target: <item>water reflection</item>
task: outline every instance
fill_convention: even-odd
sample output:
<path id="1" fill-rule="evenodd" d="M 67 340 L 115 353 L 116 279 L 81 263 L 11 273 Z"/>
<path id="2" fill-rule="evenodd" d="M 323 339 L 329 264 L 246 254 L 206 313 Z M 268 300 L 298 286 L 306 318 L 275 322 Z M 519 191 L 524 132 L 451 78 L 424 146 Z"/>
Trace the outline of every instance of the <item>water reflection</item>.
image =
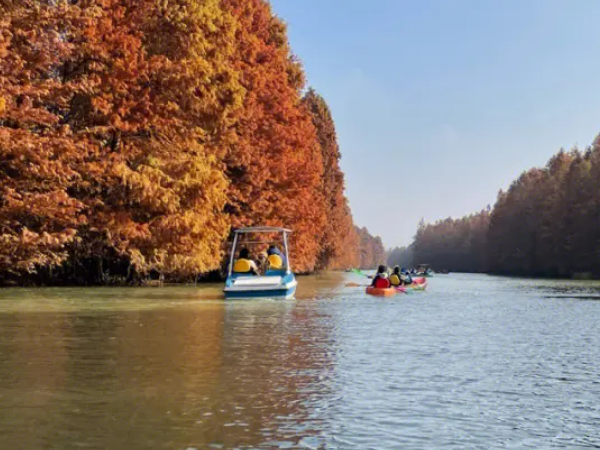
<path id="1" fill-rule="evenodd" d="M 211 301 L 165 308 L 92 311 L 86 307 L 81 312 L 43 313 L 24 312 L 0 314 L 0 434 L 3 444 L 11 448 L 90 448 L 94 449 L 201 448 L 211 445 L 233 448 L 237 446 L 294 445 L 301 439 L 318 433 L 320 428 L 314 407 L 328 394 L 326 385 L 329 377 L 329 331 L 322 318 L 294 302 L 267 301 L 230 303 Z"/>
<path id="2" fill-rule="evenodd" d="M 328 350 L 332 344 L 329 328 L 322 318 L 299 307 L 296 303 L 259 302 L 255 304 L 249 303 L 227 304 L 226 323 L 223 345 L 224 359 L 220 379 L 219 399 L 222 403 L 218 413 L 210 419 L 214 433 L 213 442 L 231 449 L 235 446 L 284 445 L 295 445 L 303 438 L 318 434 L 322 429 L 322 421 L 317 413 L 319 406 L 329 394 L 328 383 L 331 377 L 332 364 Z"/>
<path id="3" fill-rule="evenodd" d="M 596 446 L 600 416 L 600 334 L 600 303 L 562 297 L 598 296 L 597 285 L 459 275 L 432 279 L 427 293 L 384 299 L 367 297 L 361 288 L 343 288 L 345 279 L 331 275 L 303 279 L 298 301 L 260 301 L 222 302 L 215 287 L 118 290 L 38 290 L 30 297 L 20 289 L 0 292 L 0 449 L 175 449 L 378 448 L 382 449 L 543 448 L 575 448 Z"/>
<path id="4" fill-rule="evenodd" d="M 12 448 L 43 448 L 45 443 L 53 441 L 52 435 L 55 431 L 55 421 L 59 413 L 58 393 L 64 390 L 68 384 L 67 362 L 69 357 L 66 345 L 65 326 L 68 319 L 62 316 L 50 315 L 40 316 L 12 314 L 0 317 L 0 434 L 3 445 Z"/>
<path id="5" fill-rule="evenodd" d="M 2 327 L 0 377 L 3 381 L 0 400 L 1 421 L 0 434 L 5 444 L 11 443 L 13 448 L 147 448 L 150 444 L 159 442 L 169 448 L 185 436 L 181 429 L 193 429 L 196 423 L 195 411 L 202 409 L 201 400 L 215 389 L 220 371 L 224 305 L 204 309 L 200 312 L 187 310 L 95 314 L 26 314 L 15 317 L 0 316 Z"/>

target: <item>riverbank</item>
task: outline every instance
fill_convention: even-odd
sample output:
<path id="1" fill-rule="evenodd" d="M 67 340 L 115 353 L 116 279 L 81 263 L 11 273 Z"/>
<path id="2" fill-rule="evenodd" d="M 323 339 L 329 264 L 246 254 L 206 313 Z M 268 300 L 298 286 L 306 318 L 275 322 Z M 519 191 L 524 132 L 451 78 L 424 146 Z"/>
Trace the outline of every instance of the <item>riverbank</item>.
<path id="1" fill-rule="evenodd" d="M 98 288 L 102 287 L 123 288 L 148 287 L 191 286 L 222 284 L 226 278 L 225 274 L 221 272 L 212 272 L 212 273 L 201 276 L 196 279 L 174 281 L 166 279 L 161 280 L 157 277 L 153 278 L 141 278 L 128 282 L 127 280 L 118 278 L 101 282 L 92 279 L 91 282 L 86 283 L 83 279 L 81 282 L 53 282 L 49 279 L 43 280 L 37 279 L 32 279 L 25 283 L 21 283 L 14 281 L 2 283 L 0 278 L 0 289 L 17 288 Z M 347 272 L 341 270 L 327 270 L 323 271 L 315 271 L 308 273 L 303 273 L 295 274 L 299 279 L 310 277 L 324 277 L 335 274 L 341 275 Z"/>

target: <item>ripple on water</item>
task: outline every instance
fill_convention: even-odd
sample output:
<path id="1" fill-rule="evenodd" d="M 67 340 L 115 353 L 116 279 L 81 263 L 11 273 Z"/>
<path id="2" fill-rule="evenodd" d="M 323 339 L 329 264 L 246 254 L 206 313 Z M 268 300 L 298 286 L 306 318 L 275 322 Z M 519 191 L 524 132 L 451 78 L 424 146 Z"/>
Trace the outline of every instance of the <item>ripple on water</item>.
<path id="1" fill-rule="evenodd" d="M 342 288 L 349 279 L 329 275 L 302 279 L 298 301 L 223 302 L 217 299 L 218 287 L 168 288 L 161 290 L 11 290 L 0 293 L 0 409 L 0 434 L 6 448 L 171 449 L 415 449 L 600 448 L 600 334 L 600 301 L 599 284 L 588 283 L 518 280 L 458 274 L 430 279 L 429 292 L 382 300 L 365 296 L 362 289 Z"/>

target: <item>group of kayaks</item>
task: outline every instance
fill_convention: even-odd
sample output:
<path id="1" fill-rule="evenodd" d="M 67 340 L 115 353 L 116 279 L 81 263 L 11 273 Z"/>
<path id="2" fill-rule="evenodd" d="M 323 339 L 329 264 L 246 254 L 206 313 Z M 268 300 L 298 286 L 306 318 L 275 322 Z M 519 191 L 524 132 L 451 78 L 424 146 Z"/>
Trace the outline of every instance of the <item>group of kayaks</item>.
<path id="1" fill-rule="evenodd" d="M 373 284 L 366 288 L 366 294 L 381 297 L 389 297 L 394 296 L 399 293 L 403 293 L 407 294 L 417 291 L 424 291 L 427 287 L 428 283 L 427 278 L 423 276 L 413 277 L 408 277 L 409 281 L 400 285 L 392 285 L 393 280 L 389 281 L 388 280 L 386 275 L 384 280 L 374 280 Z M 358 269 L 351 269 L 348 271 L 354 273 L 357 275 L 373 279 L 374 277 L 366 274 Z M 346 287 L 359 287 L 361 284 L 353 283 L 348 283 Z M 387 284 L 387 286 L 380 286 L 378 282 L 383 282 L 383 284 Z M 400 280 L 396 279 L 396 284 Z M 380 269 L 384 267 L 383 265 Z"/>
<path id="2" fill-rule="evenodd" d="M 428 283 L 426 277 L 420 277 L 414 278 L 412 284 L 404 286 L 384 288 L 379 288 L 370 286 L 366 288 L 366 293 L 369 295 L 381 297 L 389 297 L 394 296 L 399 293 L 406 293 L 414 291 L 422 291 L 426 289 Z"/>

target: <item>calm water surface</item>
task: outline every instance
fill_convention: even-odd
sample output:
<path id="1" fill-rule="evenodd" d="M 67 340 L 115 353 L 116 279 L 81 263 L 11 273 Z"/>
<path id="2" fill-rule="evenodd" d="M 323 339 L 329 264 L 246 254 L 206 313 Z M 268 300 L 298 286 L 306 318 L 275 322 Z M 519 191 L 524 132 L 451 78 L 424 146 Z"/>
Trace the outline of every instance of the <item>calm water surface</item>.
<path id="1" fill-rule="evenodd" d="M 365 296 L 362 289 L 344 287 L 346 283 L 360 278 L 335 274 L 301 279 L 297 301 L 221 301 L 219 286 L 130 289 L 56 289 L 0 291 L 0 449 L 281 449 L 495 449 L 600 448 L 600 283 L 516 280 L 466 275 L 438 276 L 430 280 L 429 291 L 384 300 Z"/>

